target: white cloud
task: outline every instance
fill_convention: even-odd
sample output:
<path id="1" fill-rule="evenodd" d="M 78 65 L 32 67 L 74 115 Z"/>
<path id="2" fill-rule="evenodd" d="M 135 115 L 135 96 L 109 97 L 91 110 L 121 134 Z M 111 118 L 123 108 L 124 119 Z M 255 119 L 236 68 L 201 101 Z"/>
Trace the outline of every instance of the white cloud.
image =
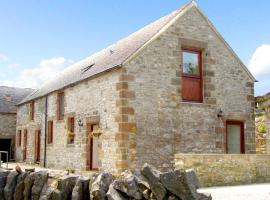
<path id="1" fill-rule="evenodd" d="M 4 55 L 5 54 L 0 54 L 0 61 L 5 62 L 7 62 L 9 60 L 8 56 Z"/>
<path id="2" fill-rule="evenodd" d="M 8 68 L 13 70 L 14 69 L 18 69 L 20 66 L 20 64 L 14 63 L 15 64 L 11 64 L 7 66 Z"/>
<path id="3" fill-rule="evenodd" d="M 50 79 L 56 75 L 61 71 L 74 62 L 72 60 L 68 60 L 62 57 L 56 57 L 54 58 L 41 60 L 38 66 L 34 68 L 29 69 L 25 69 L 20 72 L 18 78 L 15 80 L 6 80 L 0 81 L 0 85 L 4 85 L 16 87 L 35 88 L 39 88 L 41 84 L 43 84 L 45 81 Z"/>
<path id="4" fill-rule="evenodd" d="M 255 77 L 259 79 L 261 78 L 265 78 L 266 76 L 270 77 L 270 45 L 266 44 L 262 44 L 262 45 L 258 47 L 255 51 L 252 56 L 249 64 L 249 68 L 251 72 Z"/>

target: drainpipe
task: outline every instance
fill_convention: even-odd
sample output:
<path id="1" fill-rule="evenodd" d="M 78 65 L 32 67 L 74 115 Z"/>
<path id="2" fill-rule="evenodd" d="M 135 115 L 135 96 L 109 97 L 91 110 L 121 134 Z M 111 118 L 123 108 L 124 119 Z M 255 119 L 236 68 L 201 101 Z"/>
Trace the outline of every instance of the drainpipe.
<path id="1" fill-rule="evenodd" d="M 45 129 L 44 144 L 44 168 L 46 168 L 46 155 L 47 141 L 47 116 L 48 102 L 48 96 L 46 96 L 45 101 Z"/>

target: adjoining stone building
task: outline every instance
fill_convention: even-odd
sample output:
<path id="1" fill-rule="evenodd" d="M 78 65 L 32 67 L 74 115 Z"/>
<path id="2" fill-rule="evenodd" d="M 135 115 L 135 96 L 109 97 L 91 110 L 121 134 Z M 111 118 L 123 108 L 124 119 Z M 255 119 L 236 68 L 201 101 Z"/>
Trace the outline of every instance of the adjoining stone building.
<path id="1" fill-rule="evenodd" d="M 7 151 L 9 152 L 9 156 L 11 160 L 14 159 L 14 153 L 16 130 L 16 114 L 17 110 L 16 105 L 18 103 L 24 98 L 31 92 L 34 90 L 29 89 L 17 88 L 4 86 L 0 86 L 0 151 Z M 2 156 L 2 161 L 6 161 L 6 156 L 4 153 Z"/>
<path id="2" fill-rule="evenodd" d="M 147 162 L 161 169 L 173 167 L 174 153 L 255 153 L 254 100 L 254 78 L 230 47 L 199 8 L 195 2 L 191 2 L 180 9 L 156 21 L 122 40 L 68 68 L 28 96 L 19 104 L 17 120 L 17 133 L 23 137 L 17 137 L 19 144 L 16 149 L 16 161 L 37 162 L 48 167 L 61 168 L 70 168 L 80 170 L 89 170 L 96 169 L 117 172 L 129 168 L 140 167 L 143 163 Z"/>
<path id="3" fill-rule="evenodd" d="M 263 110 L 266 116 L 265 124 L 266 128 L 265 146 L 266 150 L 266 154 L 270 155 L 270 93 L 268 93 L 263 96 L 260 96 L 256 97 L 256 102 L 258 109 Z"/>

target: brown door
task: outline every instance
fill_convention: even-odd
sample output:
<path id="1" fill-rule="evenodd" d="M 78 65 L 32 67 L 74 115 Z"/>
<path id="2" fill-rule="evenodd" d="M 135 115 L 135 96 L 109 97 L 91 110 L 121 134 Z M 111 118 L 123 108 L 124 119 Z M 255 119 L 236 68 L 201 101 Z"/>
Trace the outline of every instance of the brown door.
<path id="1" fill-rule="evenodd" d="M 98 168 L 98 139 L 97 137 L 93 137 L 92 135 L 93 129 L 94 131 L 95 126 L 98 126 L 95 124 L 87 124 L 88 134 L 88 148 L 89 146 L 88 153 L 87 164 L 86 169 L 89 170 L 97 170 Z"/>
<path id="2" fill-rule="evenodd" d="M 190 49 L 184 48 L 186 49 L 182 49 L 182 61 L 183 59 L 182 68 L 182 99 L 183 101 L 196 102 L 202 102 L 203 98 L 202 91 L 202 66 L 201 51 L 196 49 Z"/>
<path id="3" fill-rule="evenodd" d="M 41 153 L 40 155 L 41 151 L 40 153 L 41 149 L 41 130 L 38 130 L 36 136 L 36 162 L 40 162 L 40 157 Z"/>
<path id="4" fill-rule="evenodd" d="M 24 131 L 24 141 L 23 156 L 23 160 L 26 161 L 27 157 L 27 148 L 28 136 L 28 132 L 26 128 Z"/>
<path id="5" fill-rule="evenodd" d="M 242 122 L 231 121 L 227 121 L 226 126 L 226 150 L 228 154 L 241 154 L 245 153 L 244 132 L 244 123 Z"/>

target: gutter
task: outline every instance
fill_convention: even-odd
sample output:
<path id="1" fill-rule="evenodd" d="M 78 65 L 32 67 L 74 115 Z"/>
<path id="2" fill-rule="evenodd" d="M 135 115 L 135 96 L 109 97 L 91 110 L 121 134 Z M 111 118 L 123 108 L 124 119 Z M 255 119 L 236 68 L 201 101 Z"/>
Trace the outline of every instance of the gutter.
<path id="1" fill-rule="evenodd" d="M 47 147 L 47 121 L 48 105 L 48 96 L 46 96 L 45 101 L 45 126 L 44 141 L 44 166 L 43 164 L 44 168 L 46 168 L 47 160 L 46 161 Z"/>

